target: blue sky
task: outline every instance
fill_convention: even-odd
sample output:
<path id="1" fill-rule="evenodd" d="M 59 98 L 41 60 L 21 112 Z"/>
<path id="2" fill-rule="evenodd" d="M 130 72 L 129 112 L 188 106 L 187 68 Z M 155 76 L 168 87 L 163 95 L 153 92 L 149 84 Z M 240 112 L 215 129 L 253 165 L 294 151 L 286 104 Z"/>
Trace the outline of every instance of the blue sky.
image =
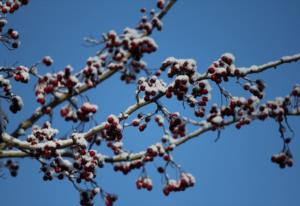
<path id="1" fill-rule="evenodd" d="M 215 144 L 216 133 L 208 133 L 183 145 L 174 152 L 174 158 L 186 171 L 194 174 L 197 180 L 196 186 L 181 193 L 173 193 L 168 197 L 164 197 L 161 191 L 162 186 L 160 176 L 154 172 L 154 165 L 148 165 L 148 173 L 153 179 L 155 189 L 151 192 L 135 190 L 135 180 L 140 173 L 136 171 L 126 177 L 119 173 L 115 173 L 109 165 L 98 171 L 98 181 L 106 190 L 120 195 L 116 205 L 137 205 L 150 206 L 155 205 L 176 206 L 187 205 L 226 206 L 299 205 L 300 198 L 298 194 L 300 182 L 300 139 L 299 118 L 290 118 L 290 122 L 296 134 L 291 146 L 295 161 L 294 167 L 282 170 L 270 162 L 271 155 L 280 151 L 281 146 L 277 125 L 273 120 L 265 122 L 256 122 L 238 131 L 231 126 L 222 132 L 221 139 Z M 152 34 L 159 46 L 158 52 L 144 58 L 150 68 L 157 68 L 165 58 L 172 56 L 180 58 L 193 58 L 198 62 L 198 71 L 203 71 L 224 52 L 231 52 L 236 56 L 236 66 L 248 66 L 263 63 L 300 52 L 300 21 L 300 2 L 296 0 L 279 1 L 281 0 L 249 1 L 227 0 L 222 1 L 212 0 L 197 1 L 193 0 L 179 1 L 163 20 L 164 24 L 162 32 Z M 101 33 L 113 29 L 120 33 L 126 27 L 134 27 L 141 16 L 138 10 L 142 7 L 150 8 L 156 1 L 136 0 L 105 0 L 69 1 L 32 0 L 30 4 L 13 15 L 8 15 L 9 25 L 20 32 L 22 43 L 20 49 L 10 52 L 0 45 L 0 65 L 12 65 L 17 62 L 26 65 L 32 65 L 46 55 L 50 55 L 55 61 L 53 68 L 57 71 L 70 63 L 77 71 L 83 67 L 87 58 L 94 55 L 100 47 L 83 47 L 83 37 L 90 35 L 100 37 Z M 1 205 L 6 206 L 29 205 L 33 206 L 64 205 L 79 205 L 79 198 L 77 192 L 70 183 L 61 181 L 43 182 L 37 164 L 29 160 L 19 160 L 21 169 L 18 178 L 11 178 L 8 174 L 1 181 L 0 191 Z M 96 117 L 97 121 L 101 122 L 111 113 L 117 114 L 134 102 L 134 85 L 125 85 L 118 81 L 120 75 L 116 75 L 95 90 L 87 93 L 92 102 L 99 105 L 100 110 Z M 288 94 L 295 83 L 300 83 L 300 75 L 299 64 L 293 63 L 251 77 L 265 79 L 267 84 L 266 97 L 270 99 L 282 95 Z M 142 133 L 127 130 L 124 143 L 130 150 L 137 151 L 158 140 L 162 132 L 153 128 Z M 22 114 L 10 115 L 9 132 L 21 121 L 30 115 L 37 105 L 32 95 L 32 86 L 16 85 L 15 92 L 24 96 L 25 108 Z M 177 110 L 188 115 L 190 111 L 184 111 L 179 103 L 173 99 L 173 101 L 163 100 L 173 112 Z M 60 129 L 61 133 L 72 129 L 70 123 L 64 124 L 60 118 L 55 118 L 54 126 Z M 243 94 L 233 82 L 223 85 L 236 95 Z M 219 93 L 213 89 L 213 101 L 219 103 Z M 51 72 L 51 70 L 43 67 L 40 71 Z M 97 200 L 98 205 L 104 204 Z"/>

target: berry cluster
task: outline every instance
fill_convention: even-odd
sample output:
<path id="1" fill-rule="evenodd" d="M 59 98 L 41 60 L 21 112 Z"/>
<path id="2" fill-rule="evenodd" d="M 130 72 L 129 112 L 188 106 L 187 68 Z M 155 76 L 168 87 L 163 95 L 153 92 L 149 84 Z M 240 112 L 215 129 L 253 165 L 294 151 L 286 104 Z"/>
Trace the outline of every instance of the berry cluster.
<path id="1" fill-rule="evenodd" d="M 115 31 L 111 31 L 104 35 L 104 39 L 106 44 L 106 49 L 108 49 L 108 52 L 112 54 L 110 63 L 106 66 L 111 70 L 120 70 L 122 73 L 121 79 L 129 83 L 136 79 L 136 75 L 140 70 L 145 68 L 145 62 L 140 61 L 144 54 L 145 53 L 151 53 L 156 51 L 157 47 L 156 43 L 152 38 L 145 36 L 139 31 L 135 29 L 125 28 L 122 35 L 118 36 Z M 128 61 L 129 52 L 132 59 L 132 61 Z M 125 66 L 128 62 L 129 66 Z"/>
<path id="2" fill-rule="evenodd" d="M 105 196 L 105 205 L 108 206 L 113 206 L 114 202 L 117 201 L 117 196 L 116 195 L 108 194 Z"/>
<path id="3" fill-rule="evenodd" d="M 11 176 L 14 177 L 16 177 L 18 173 L 19 165 L 15 163 L 11 160 L 7 160 L 5 166 L 6 167 L 7 167 L 9 171 Z"/>
<path id="4" fill-rule="evenodd" d="M 16 81 L 19 81 L 23 83 L 28 83 L 30 77 L 29 72 L 29 68 L 26 67 L 21 65 L 22 66 L 17 66 L 14 73 L 14 77 Z"/>
<path id="5" fill-rule="evenodd" d="M 148 189 L 146 190 L 151 191 L 153 187 L 152 180 L 148 177 L 139 177 L 136 181 L 136 185 L 137 189 Z"/>
<path id="6" fill-rule="evenodd" d="M 251 82 L 246 82 L 243 86 L 244 89 L 260 99 L 262 99 L 264 94 L 263 93 L 263 92 L 265 88 L 265 84 L 262 80 L 258 79 L 259 80 L 256 80 L 254 84 Z"/>
<path id="7" fill-rule="evenodd" d="M 207 122 L 211 123 L 215 128 L 222 127 L 224 120 L 222 114 L 221 116 L 220 108 L 215 104 L 214 103 L 211 107 L 211 108 L 207 117 Z"/>
<path id="8" fill-rule="evenodd" d="M 177 100 L 181 101 L 184 100 L 185 97 L 188 91 L 189 85 L 189 77 L 186 75 L 178 75 L 175 80 L 172 84 L 168 86 L 166 94 L 167 99 L 172 97 L 172 93 L 177 96 Z"/>
<path id="9" fill-rule="evenodd" d="M 87 122 L 91 119 L 90 118 L 91 115 L 96 113 L 98 108 L 97 105 L 91 104 L 87 102 L 85 102 L 81 107 L 76 110 L 78 111 L 73 110 L 73 109 L 72 105 L 68 105 L 61 108 L 60 113 L 63 118 L 67 121 L 70 121 L 77 122 L 78 120 L 82 122 Z"/>
<path id="10" fill-rule="evenodd" d="M 156 51 L 158 47 L 155 41 L 150 37 L 140 37 L 142 38 L 138 38 L 134 39 L 128 43 L 128 49 L 129 51 L 136 60 L 140 60 L 144 53 L 148 53 L 149 54 Z"/>
<path id="11" fill-rule="evenodd" d="M 2 87 L 4 94 L 7 99 L 9 99 L 10 103 L 10 104 L 9 108 L 12 113 L 16 113 L 21 110 L 23 106 L 23 102 L 21 97 L 13 94 L 11 91 L 12 87 L 10 82 L 9 79 L 5 78 L 1 75 L 0 76 L 0 87 Z M 26 76 L 25 74 L 24 76 Z"/>
<path id="12" fill-rule="evenodd" d="M 71 75 L 72 70 L 73 70 L 71 66 L 67 65 L 63 72 L 53 73 L 55 74 L 49 74 L 49 73 L 39 79 L 38 84 L 37 84 L 35 89 L 35 93 L 37 100 L 40 104 L 44 105 L 46 101 L 45 98 L 47 94 L 50 94 L 54 92 L 58 89 L 60 88 L 64 88 L 68 89 L 69 92 L 73 92 L 75 87 L 79 82 L 79 80 L 73 75 Z"/>
<path id="13" fill-rule="evenodd" d="M 43 180 L 46 181 L 50 181 L 55 177 L 59 179 L 60 180 L 64 179 L 64 176 L 67 174 L 72 172 L 73 168 L 72 163 L 68 160 L 64 160 L 64 159 L 60 157 L 56 157 L 48 166 L 45 164 L 41 167 L 41 171 L 44 173 Z"/>
<path id="14" fill-rule="evenodd" d="M 46 159 L 51 159 L 53 157 L 57 157 L 59 154 L 57 150 L 57 146 L 58 147 L 61 145 L 57 142 L 53 141 L 49 142 L 43 143 L 38 144 L 35 150 L 33 151 L 31 151 L 31 155 L 37 157 L 42 157 Z"/>
<path id="15" fill-rule="evenodd" d="M 142 132 L 146 129 L 148 123 L 151 121 L 151 116 L 154 114 L 149 113 L 147 114 L 139 113 L 136 118 L 132 120 L 132 126 L 137 127 L 138 127 L 139 131 Z"/>
<path id="16" fill-rule="evenodd" d="M 280 152 L 282 153 L 272 155 L 271 160 L 273 163 L 278 164 L 281 169 L 282 167 L 282 169 L 286 167 L 286 166 L 291 167 L 293 166 L 293 159 L 291 154 L 284 152 Z"/>
<path id="17" fill-rule="evenodd" d="M 173 57 L 171 57 L 166 59 L 163 63 L 161 67 L 156 73 L 158 75 L 169 67 L 168 73 L 168 77 L 171 78 L 175 76 L 176 76 L 176 78 L 168 87 L 166 91 L 166 96 L 167 98 L 171 98 L 173 94 L 176 96 L 179 101 L 185 100 L 186 99 L 191 107 L 193 107 L 197 104 L 197 100 L 194 98 L 199 94 L 195 94 L 196 90 L 195 88 L 194 95 L 187 95 L 190 84 L 193 84 L 196 79 L 197 75 L 196 74 L 196 63 L 194 60 L 190 59 L 176 59 Z"/>
<path id="18" fill-rule="evenodd" d="M 82 180 L 89 181 L 90 181 L 96 177 L 96 168 L 99 167 L 103 167 L 103 159 L 101 155 L 99 154 L 94 150 L 90 150 L 88 151 L 81 147 L 80 147 L 76 155 L 75 160 L 73 163 L 73 167 L 79 172 L 79 175 L 76 180 L 78 182 L 76 183 L 81 183 Z"/>
<path id="19" fill-rule="evenodd" d="M 120 123 L 118 118 L 114 115 L 109 115 L 106 122 L 103 130 L 101 130 L 101 136 L 108 141 L 118 141 L 122 139 L 122 126 Z"/>
<path id="20" fill-rule="evenodd" d="M 9 28 L 6 33 L 7 34 L 0 35 L 1 39 L 0 41 L 1 41 L 7 46 L 9 46 L 14 49 L 18 48 L 20 44 L 19 37 L 19 33 L 15 30 L 11 28 Z M 7 22 L 5 19 L 1 19 L 0 22 L 0 33 L 3 29 L 3 28 Z"/>
<path id="21" fill-rule="evenodd" d="M 230 102 L 228 106 L 224 106 L 220 108 L 215 104 L 213 104 L 210 110 L 210 112 L 207 119 L 207 122 L 211 123 L 213 127 L 213 129 L 216 129 L 224 126 L 224 121 L 226 116 L 232 116 L 239 119 L 239 120 L 235 125 L 237 129 L 239 129 L 244 125 L 248 125 L 251 121 L 251 120 L 248 116 L 252 114 L 255 110 L 255 106 L 258 104 L 259 100 L 257 97 L 253 96 L 248 99 L 246 99 L 243 97 L 230 97 Z"/>
<path id="22" fill-rule="evenodd" d="M 199 81 L 193 88 L 191 94 L 194 98 L 201 97 L 203 98 L 198 102 L 199 107 L 200 106 L 206 106 L 207 102 L 210 98 L 210 94 L 211 88 L 209 82 L 206 80 L 201 80 L 203 81 Z M 190 106 L 192 106 L 191 104 Z"/>
<path id="23" fill-rule="evenodd" d="M 9 13 L 13 13 L 18 10 L 21 6 L 26 5 L 29 3 L 29 0 L 7 0 L 5 3 L 1 2 L 0 3 L 0 12 L 3 14 L 5 14 L 9 12 Z"/>
<path id="24" fill-rule="evenodd" d="M 12 96 L 10 100 L 10 106 L 9 108 L 11 112 L 16 113 L 21 110 L 23 106 L 23 102 L 20 96 Z"/>
<path id="25" fill-rule="evenodd" d="M 142 32 L 139 32 L 144 28 L 140 28 L 139 30 L 134 29 L 126 28 L 122 35 L 118 36 L 115 31 L 111 31 L 105 36 L 106 44 L 106 48 L 108 48 L 108 51 L 113 54 L 112 57 L 113 62 L 110 63 L 109 66 L 110 69 L 117 69 L 122 71 L 122 75 L 121 80 L 124 80 L 129 83 L 136 78 L 136 74 L 142 69 L 146 66 L 144 62 L 140 61 L 145 53 L 151 53 L 157 51 L 157 46 L 154 40 L 148 36 L 144 36 Z M 132 59 L 128 67 L 124 67 L 128 62 L 128 52 L 130 52 Z M 153 29 L 150 23 L 150 31 Z"/>
<path id="26" fill-rule="evenodd" d="M 277 121 L 280 122 L 284 120 L 284 116 L 288 110 L 288 108 L 287 108 L 290 104 L 290 97 L 286 96 L 285 98 L 279 97 L 276 98 L 275 101 L 268 101 L 266 105 L 266 108 L 267 106 L 269 112 L 269 116 L 273 118 Z"/>
<path id="27" fill-rule="evenodd" d="M 161 157 L 165 157 L 163 156 L 168 155 L 165 150 L 162 144 L 161 143 L 157 143 L 157 144 L 149 146 L 146 151 L 146 154 L 143 160 L 146 162 L 149 161 L 153 161 L 153 158 L 157 156 L 157 155 Z"/>
<path id="28" fill-rule="evenodd" d="M 32 130 L 32 134 L 28 135 L 27 140 L 27 142 L 31 143 L 32 145 L 36 145 L 36 144 L 44 142 L 49 143 L 48 141 L 52 141 L 58 132 L 58 130 L 51 127 L 51 123 L 47 121 L 47 122 L 44 123 L 42 127 L 36 126 L 38 125 L 33 126 Z"/>
<path id="29" fill-rule="evenodd" d="M 96 86 L 95 85 L 95 81 L 97 80 L 98 76 L 102 74 L 102 67 L 105 66 L 105 57 L 100 55 L 101 56 L 89 57 L 86 63 L 86 67 L 82 70 L 82 74 L 83 74 L 85 79 L 85 83 L 90 87 Z"/>
<path id="30" fill-rule="evenodd" d="M 158 126 L 161 127 L 164 125 L 164 118 L 160 115 L 156 115 L 154 119 Z"/>
<path id="31" fill-rule="evenodd" d="M 168 77 L 171 78 L 175 76 L 182 75 L 187 75 L 189 83 L 193 83 L 194 81 L 194 76 L 196 73 L 196 61 L 192 59 L 177 59 L 173 57 L 169 57 L 164 61 L 160 70 L 164 71 L 165 69 L 169 67 L 168 73 Z"/>
<path id="32" fill-rule="evenodd" d="M 13 13 L 17 10 L 23 5 L 26 5 L 28 2 L 28 0 L 9 0 L 5 1 L 5 3 L 2 1 L 0 1 L 0 43 L 1 42 L 7 47 L 11 49 L 14 49 L 18 48 L 20 43 L 19 38 L 19 33 L 15 30 L 11 28 L 8 29 L 7 32 L 2 34 L 3 29 L 4 27 L 7 23 L 7 21 L 5 17 L 7 12 L 12 13 Z M 1 15 L 2 12 L 3 15 Z"/>
<path id="33" fill-rule="evenodd" d="M 93 205 L 93 200 L 98 193 L 100 193 L 100 188 L 95 188 L 93 189 L 88 191 L 84 191 L 80 192 L 80 205 L 85 206 L 93 206 L 94 204 Z"/>
<path id="34" fill-rule="evenodd" d="M 177 180 L 168 180 L 167 184 L 164 186 L 163 191 L 164 195 L 168 196 L 170 192 L 173 192 L 184 191 L 186 188 L 194 186 L 195 182 L 196 182 L 194 177 L 189 173 L 181 173 L 180 178 L 180 179 L 176 181 Z"/>
<path id="35" fill-rule="evenodd" d="M 173 113 L 169 115 L 169 129 L 173 135 L 173 138 L 176 139 L 179 137 L 181 137 L 185 136 L 186 132 L 186 122 L 181 118 L 180 117 L 178 113 Z"/>
<path id="36" fill-rule="evenodd" d="M 144 98 L 145 101 L 149 101 L 158 94 L 161 93 L 163 93 L 165 91 L 166 85 L 163 81 L 158 79 L 157 76 L 152 76 L 148 78 L 145 78 L 143 77 L 138 80 L 138 91 L 140 92 L 144 92 L 145 95 Z"/>
<path id="37" fill-rule="evenodd" d="M 52 65 L 54 61 L 53 60 L 50 56 L 46 56 L 44 57 L 43 57 L 42 62 L 45 66 L 49 66 L 48 67 Z"/>
<path id="38" fill-rule="evenodd" d="M 218 84 L 219 84 L 223 81 L 228 81 L 228 76 L 242 76 L 242 72 L 234 66 L 235 57 L 231 54 L 229 53 L 225 53 L 216 61 L 212 63 L 209 67 L 207 71 L 208 73 L 208 77 L 212 80 Z"/>
<path id="39" fill-rule="evenodd" d="M 162 22 L 156 17 L 152 11 L 151 13 L 152 17 L 150 21 L 149 22 L 149 18 L 146 16 L 142 16 L 142 17 L 138 26 L 137 29 L 143 31 L 147 34 L 151 34 L 153 29 L 155 28 L 159 31 L 163 30 L 162 29 Z"/>

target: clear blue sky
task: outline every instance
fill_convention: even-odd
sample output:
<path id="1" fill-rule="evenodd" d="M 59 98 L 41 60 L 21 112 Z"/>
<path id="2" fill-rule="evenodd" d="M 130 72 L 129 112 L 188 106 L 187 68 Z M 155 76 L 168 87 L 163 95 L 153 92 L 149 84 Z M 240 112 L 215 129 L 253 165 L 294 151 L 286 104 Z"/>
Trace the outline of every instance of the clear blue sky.
<path id="1" fill-rule="evenodd" d="M 198 205 L 213 206 L 259 206 L 266 205 L 279 206 L 283 205 L 296 206 L 300 204 L 299 188 L 300 182 L 300 120 L 292 117 L 289 121 L 297 134 L 291 146 L 295 161 L 294 168 L 282 170 L 270 162 L 271 155 L 280 151 L 281 143 L 275 121 L 257 122 L 238 131 L 231 127 L 226 129 L 218 142 L 214 143 L 216 133 L 209 133 L 185 144 L 174 152 L 175 159 L 185 170 L 194 174 L 197 180 L 196 186 L 181 193 L 173 193 L 168 197 L 164 197 L 161 191 L 162 186 L 160 177 L 154 171 L 154 166 L 149 164 L 149 174 L 154 178 L 154 191 L 150 192 L 135 190 L 135 180 L 140 172 L 134 172 L 125 177 L 119 173 L 114 173 L 110 165 L 99 171 L 97 180 L 107 191 L 114 192 L 120 196 L 116 205 L 149 206 L 157 205 L 172 206 L 194 206 Z M 159 46 L 158 52 L 145 58 L 150 68 L 157 68 L 166 57 L 173 56 L 180 58 L 194 58 L 198 63 L 198 70 L 203 71 L 224 52 L 232 52 L 236 57 L 236 66 L 249 66 L 253 64 L 261 64 L 285 55 L 290 55 L 300 52 L 300 1 L 296 0 L 254 0 L 250 1 L 228 0 L 219 1 L 215 0 L 179 0 L 164 20 L 163 31 L 153 35 Z M 150 8 L 156 1 L 136 0 L 109 0 L 65 1 L 32 0 L 28 6 L 23 8 L 14 15 L 9 15 L 9 25 L 17 29 L 21 35 L 22 44 L 20 49 L 10 52 L 0 45 L 0 64 L 12 65 L 17 62 L 26 65 L 34 64 L 47 54 L 55 60 L 54 67 L 57 72 L 69 63 L 77 70 L 83 67 L 87 58 L 94 55 L 98 47 L 87 48 L 83 46 L 83 37 L 91 35 L 100 37 L 101 33 L 113 29 L 120 33 L 127 26 L 131 27 L 135 26 L 140 17 L 139 8 L 143 7 Z M 20 160 L 20 172 L 17 178 L 6 177 L 0 180 L 0 206 L 17 206 L 22 205 L 41 206 L 79 205 L 79 197 L 77 192 L 69 182 L 54 181 L 44 183 L 37 163 Z M 111 113 L 117 114 L 134 102 L 134 86 L 126 86 L 118 81 L 118 75 L 88 94 L 91 100 L 99 105 L 100 112 L 95 116 L 100 123 Z M 299 64 L 292 63 L 256 76 L 265 79 L 267 84 L 267 98 L 288 94 L 295 83 L 300 83 L 300 75 Z M 157 142 L 162 132 L 154 129 L 146 131 L 143 135 L 129 130 L 125 138 L 125 145 L 133 151 L 138 151 L 150 143 Z M 26 87 L 16 86 L 16 94 L 24 94 L 25 110 L 22 114 L 10 115 L 11 125 L 8 130 L 13 130 L 15 125 L 30 115 L 37 105 L 30 94 L 33 90 L 31 86 Z M 55 126 L 63 132 L 71 128 L 71 124 L 63 124 L 60 118 L 55 118 Z M 172 111 L 182 110 L 177 101 L 169 102 Z M 232 93 L 241 94 L 233 84 L 226 84 L 225 88 L 231 88 Z M 214 90 L 214 101 L 219 103 L 218 91 Z M 52 71 L 44 67 L 45 72 Z M 104 204 L 97 200 L 97 205 Z"/>

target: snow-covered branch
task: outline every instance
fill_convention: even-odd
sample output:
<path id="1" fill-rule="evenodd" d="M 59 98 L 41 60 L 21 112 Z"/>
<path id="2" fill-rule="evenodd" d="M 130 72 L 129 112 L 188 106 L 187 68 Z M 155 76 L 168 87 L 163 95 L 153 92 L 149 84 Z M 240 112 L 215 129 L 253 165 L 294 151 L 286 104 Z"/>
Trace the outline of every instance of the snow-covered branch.
<path id="1" fill-rule="evenodd" d="M 273 61 L 257 66 L 258 65 L 253 65 L 247 68 L 241 67 L 243 68 L 239 68 L 239 69 L 243 70 L 245 75 L 256 73 L 259 73 L 271 68 L 277 69 L 276 68 L 279 66 L 283 64 L 285 64 L 298 61 L 300 60 L 300 54 L 294 54 L 296 55 L 288 56 L 284 56 L 282 57 L 278 60 Z"/>

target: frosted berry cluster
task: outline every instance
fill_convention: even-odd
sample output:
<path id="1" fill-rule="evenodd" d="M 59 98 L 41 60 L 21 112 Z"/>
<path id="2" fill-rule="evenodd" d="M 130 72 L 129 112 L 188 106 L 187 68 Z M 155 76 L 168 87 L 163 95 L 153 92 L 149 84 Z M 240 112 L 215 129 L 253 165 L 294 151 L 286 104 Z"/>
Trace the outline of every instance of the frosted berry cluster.
<path id="1" fill-rule="evenodd" d="M 2 89 L 4 93 L 4 96 L 8 99 L 10 104 L 9 108 L 12 113 L 16 113 L 22 109 L 23 105 L 23 101 L 21 97 L 14 94 L 13 94 L 11 90 L 12 88 L 10 81 L 11 80 L 4 78 L 1 74 L 0 76 L 0 86 Z"/>
<path id="2" fill-rule="evenodd" d="M 228 77 L 231 76 L 236 76 L 238 77 L 243 76 L 243 71 L 242 71 L 235 67 L 234 63 L 235 59 L 235 58 L 232 54 L 228 53 L 225 53 L 216 61 L 212 63 L 209 67 L 207 71 L 208 75 L 209 78 L 216 83 L 219 84 L 223 81 L 227 81 L 229 80 Z"/>
<path id="3" fill-rule="evenodd" d="M 83 77 L 84 75 L 84 80 L 86 84 L 88 87 L 92 87 L 96 85 L 96 81 L 98 81 L 98 77 L 102 74 L 103 66 L 105 66 L 105 63 L 106 55 L 101 55 L 99 56 L 91 57 L 87 59 L 86 66 L 82 71 Z"/>
<path id="4" fill-rule="evenodd" d="M 89 191 L 82 191 L 80 194 L 80 205 L 85 206 L 93 206 L 94 204 L 93 205 L 93 200 L 95 197 L 100 191 L 99 187 Z"/>
<path id="5" fill-rule="evenodd" d="M 184 137 L 186 134 L 186 122 L 181 118 L 180 117 L 178 113 L 173 113 L 169 115 L 169 129 L 173 135 L 173 138 L 176 139 L 180 137 Z"/>
<path id="6" fill-rule="evenodd" d="M 15 49 L 19 47 L 20 43 L 19 38 L 19 34 L 15 29 L 11 28 L 9 28 L 4 34 L 3 30 L 6 25 L 7 25 L 6 14 L 9 13 L 11 14 L 18 10 L 21 6 L 26 5 L 28 4 L 29 0 L 8 0 L 4 1 L 0 1 L 0 42 L 4 44 L 7 48 L 11 49 Z"/>
<path id="7" fill-rule="evenodd" d="M 153 187 L 152 180 L 148 177 L 139 177 L 136 181 L 136 185 L 137 189 L 145 189 L 149 191 L 151 191 Z"/>
<path id="8" fill-rule="evenodd" d="M 116 195 L 108 194 L 104 197 L 105 202 L 105 206 L 113 206 L 114 202 L 118 201 L 117 200 L 117 196 Z"/>
<path id="9" fill-rule="evenodd" d="M 23 83 L 28 83 L 30 77 L 29 72 L 29 68 L 26 67 L 21 65 L 22 66 L 17 66 L 14 73 L 14 77 L 16 81 L 19 81 Z"/>
<path id="10" fill-rule="evenodd" d="M 76 181 L 79 183 L 83 180 L 88 181 L 88 182 L 92 180 L 96 177 L 96 171 L 97 167 L 103 167 L 103 160 L 101 155 L 99 153 L 99 156 L 95 150 L 88 150 L 81 148 L 78 152 L 75 158 L 75 160 L 73 164 L 73 166 L 79 173 L 79 174 Z"/>
<path id="11" fill-rule="evenodd" d="M 79 121 L 83 122 L 87 122 L 90 120 L 90 116 L 96 113 L 98 108 L 97 105 L 92 104 L 88 102 L 86 102 L 82 105 L 76 110 L 75 111 L 72 105 L 67 105 L 61 108 L 60 113 L 63 118 L 67 121 L 71 121 L 75 122 Z"/>
<path id="12" fill-rule="evenodd" d="M 48 73 L 39 79 L 37 86 L 36 84 L 35 93 L 37 101 L 38 102 L 42 105 L 44 105 L 46 101 L 46 95 L 51 94 L 52 94 L 60 89 L 67 89 L 67 93 L 68 92 L 72 93 L 79 82 L 78 78 L 71 74 L 73 68 L 69 65 L 65 67 L 64 71 L 52 74 Z"/>
<path id="13" fill-rule="evenodd" d="M 108 141 L 118 141 L 122 139 L 122 126 L 119 121 L 119 120 L 116 116 L 112 115 L 109 115 L 106 122 L 103 130 L 101 130 L 101 134 L 102 138 L 103 138 Z"/>
<path id="14" fill-rule="evenodd" d="M 195 178 L 189 173 L 182 173 L 181 172 L 180 179 L 176 181 L 177 180 L 168 180 L 166 185 L 164 186 L 163 191 L 164 195 L 168 196 L 171 193 L 169 192 L 173 192 L 184 191 L 186 188 L 194 186 L 196 181 L 195 182 Z"/>
<path id="15" fill-rule="evenodd" d="M 26 5 L 29 3 L 29 0 L 8 0 L 4 3 L 2 0 L 0 3 L 0 10 L 2 14 L 11 13 L 13 13 L 18 10 L 21 6 Z"/>
<path id="16" fill-rule="evenodd" d="M 168 57 L 163 63 L 161 68 L 160 69 L 164 71 L 165 69 L 169 67 L 168 73 L 167 73 L 169 78 L 171 78 L 175 76 L 184 75 L 188 76 L 188 81 L 189 83 L 193 83 L 194 81 L 194 76 L 196 73 L 197 66 L 196 65 L 196 61 L 192 59 L 177 59 L 173 57 Z"/>
<path id="17" fill-rule="evenodd" d="M 153 145 L 152 145 L 147 148 L 145 156 L 143 160 L 146 162 L 153 161 L 154 158 L 158 156 L 163 157 L 166 155 L 168 155 L 162 144 L 158 143 Z M 165 161 L 167 161 L 171 160 L 169 159 L 167 160 Z"/>
<path id="18" fill-rule="evenodd" d="M 149 101 L 154 97 L 160 93 L 161 93 L 165 92 L 166 84 L 161 80 L 156 77 L 158 76 L 152 76 L 148 78 L 145 78 L 143 77 L 138 80 L 138 91 L 139 93 L 142 92 L 145 94 L 144 99 L 145 101 Z"/>
<path id="19" fill-rule="evenodd" d="M 262 99 L 264 94 L 263 92 L 265 88 L 265 83 L 261 80 L 259 79 L 255 81 L 255 83 L 250 82 L 246 82 L 243 86 L 244 89 L 248 91 L 253 95 L 259 98 L 260 99 Z"/>
<path id="20" fill-rule="evenodd" d="M 6 32 L 6 33 L 1 34 L 4 26 L 6 25 L 7 21 L 4 19 L 0 19 L 0 35 L 1 39 L 0 40 L 4 45 L 10 49 L 15 49 L 19 47 L 20 43 L 19 39 L 19 35 L 18 31 L 14 30 L 15 29 L 9 28 Z"/>
<path id="21" fill-rule="evenodd" d="M 41 126 L 43 127 L 36 126 L 38 125 L 33 126 L 32 130 L 32 134 L 28 135 L 27 140 L 27 142 L 32 143 L 30 144 L 35 145 L 42 142 L 46 142 L 54 140 L 54 137 L 58 134 L 58 130 L 51 127 L 51 123 L 47 121 Z"/>
<path id="22" fill-rule="evenodd" d="M 284 152 L 280 152 L 282 153 L 272 155 L 271 160 L 273 163 L 278 164 L 279 167 L 283 169 L 283 168 L 287 167 L 285 166 L 292 167 L 293 165 L 293 158 L 291 154 Z"/>
<path id="23" fill-rule="evenodd" d="M 46 57 L 43 57 L 42 62 L 45 66 L 49 66 L 48 67 L 52 65 L 54 61 L 50 56 L 45 56 Z"/>

